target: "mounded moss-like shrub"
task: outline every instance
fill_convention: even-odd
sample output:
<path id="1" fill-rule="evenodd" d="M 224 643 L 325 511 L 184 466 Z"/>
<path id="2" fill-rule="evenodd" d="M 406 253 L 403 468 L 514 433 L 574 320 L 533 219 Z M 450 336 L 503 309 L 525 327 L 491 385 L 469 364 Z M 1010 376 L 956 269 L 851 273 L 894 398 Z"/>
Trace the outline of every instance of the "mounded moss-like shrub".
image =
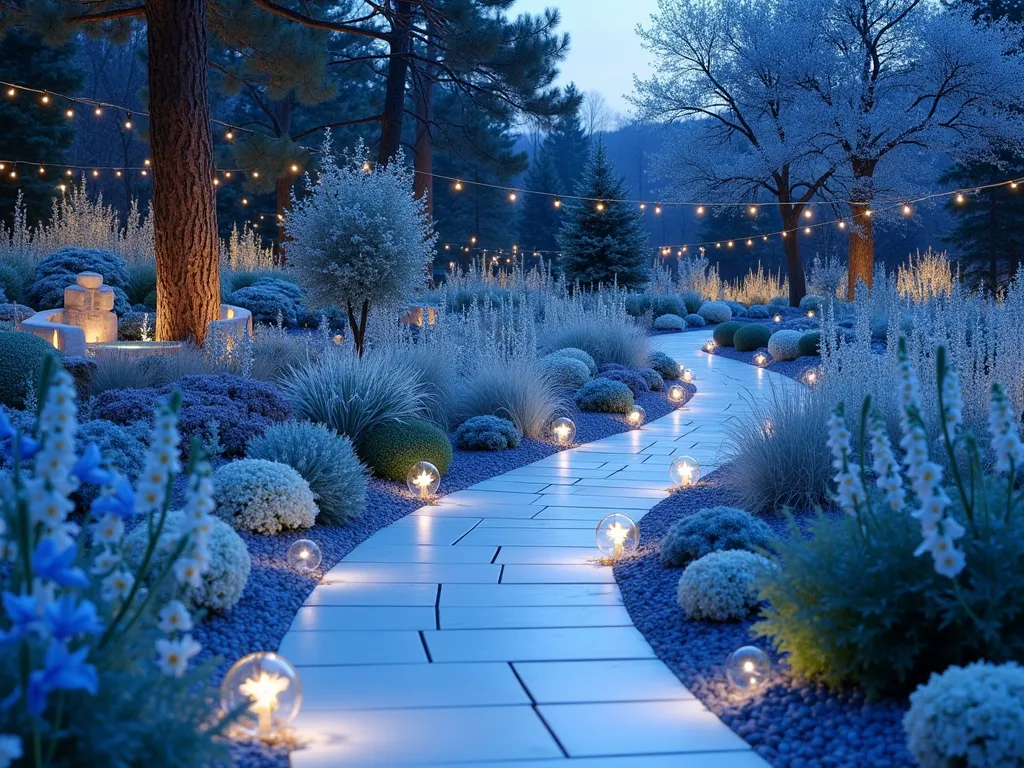
<path id="1" fill-rule="evenodd" d="M 125 474 L 128 478 L 134 480 L 142 469 L 144 456 L 149 440 L 149 427 L 143 421 L 124 426 L 100 419 L 80 422 L 76 435 L 79 444 L 83 446 L 93 443 L 97 445 L 103 458 L 113 467 Z"/>
<path id="2" fill-rule="evenodd" d="M 749 323 L 744 325 L 735 332 L 733 339 L 733 344 L 738 352 L 749 352 L 764 347 L 766 347 L 771 336 L 771 330 L 766 326 L 754 323 Z"/>
<path id="3" fill-rule="evenodd" d="M 768 350 L 773 359 L 777 361 L 785 361 L 794 360 L 800 355 L 799 348 L 799 344 L 803 334 L 801 331 L 795 330 L 783 329 L 772 334 L 768 342 Z"/>
<path id="4" fill-rule="evenodd" d="M 821 335 L 819 331 L 813 331 L 803 335 L 798 342 L 798 351 L 800 356 L 816 356 L 820 355 L 821 339 Z"/>
<path id="5" fill-rule="evenodd" d="M 213 474 L 214 497 L 216 504 L 215 514 L 237 529 L 272 535 L 284 530 L 313 527 L 318 511 L 308 482 L 294 469 L 286 464 L 258 459 L 243 459 L 220 466 Z"/>
<path id="6" fill-rule="evenodd" d="M 678 331 L 682 331 L 685 327 L 686 323 L 684 318 L 676 314 L 665 314 L 657 317 L 654 321 L 653 326 L 655 330 Z"/>
<path id="7" fill-rule="evenodd" d="M 663 391 L 664 387 L 664 381 L 661 375 L 655 370 L 649 368 L 647 369 L 640 369 L 635 372 L 643 379 L 651 391 Z"/>
<path id="8" fill-rule="evenodd" d="M 539 361 L 540 366 L 544 373 L 560 388 L 574 392 L 591 379 L 590 371 L 585 363 L 580 360 L 566 356 L 556 355 L 547 355 Z"/>
<path id="9" fill-rule="evenodd" d="M 431 422 L 420 420 L 411 420 L 406 422 L 383 424 L 370 430 L 357 447 L 361 458 L 377 477 L 388 480 L 404 482 L 411 467 L 422 460 L 434 465 L 442 475 L 446 473 L 452 459 L 452 447 L 445 433 Z"/>
<path id="10" fill-rule="evenodd" d="M 728 300 L 724 302 L 730 307 L 733 317 L 745 317 L 747 313 L 746 307 L 742 303 Z"/>
<path id="11" fill-rule="evenodd" d="M 62 307 L 64 303 L 64 288 L 75 284 L 77 275 L 82 272 L 96 272 L 103 276 L 104 284 L 113 289 L 115 294 L 114 312 L 121 314 L 129 311 L 131 305 L 125 290 L 129 285 L 129 274 L 123 259 L 110 251 L 76 247 L 65 247 L 39 261 L 36 267 L 32 284 L 28 292 L 28 303 L 39 310 Z"/>
<path id="12" fill-rule="evenodd" d="M 458 427 L 455 433 L 455 443 L 458 448 L 465 450 L 499 451 L 518 447 L 521 439 L 521 435 L 512 423 L 506 419 L 498 417 L 485 415 L 471 418 Z"/>
<path id="13" fill-rule="evenodd" d="M 661 541 L 660 552 L 662 563 L 669 567 L 682 567 L 712 552 L 730 550 L 749 550 L 767 547 L 772 536 L 770 527 L 744 510 L 733 507 L 718 506 L 702 509 L 694 514 L 679 520 L 671 527 Z"/>
<path id="14" fill-rule="evenodd" d="M 356 455 L 350 440 L 327 427 L 316 423 L 290 421 L 268 427 L 263 434 L 250 440 L 246 449 L 248 458 L 276 462 L 290 466 L 306 480 L 313 494 L 318 509 L 317 522 L 338 525 L 343 525 L 361 516 L 365 509 L 367 486 L 367 471 Z"/>
<path id="15" fill-rule="evenodd" d="M 825 301 L 823 297 L 811 294 L 807 294 L 799 301 L 799 308 L 804 311 L 813 310 L 817 311 L 822 307 Z"/>
<path id="16" fill-rule="evenodd" d="M 684 319 L 688 328 L 705 327 L 707 322 L 701 314 L 692 313 L 694 314 L 688 314 Z"/>
<path id="17" fill-rule="evenodd" d="M 591 376 L 597 375 L 598 371 L 598 367 L 593 357 L 588 353 L 581 349 L 570 347 L 555 350 L 548 356 L 560 356 L 569 357 L 581 361 L 586 365 Z"/>
<path id="18" fill-rule="evenodd" d="M 693 314 L 697 313 L 701 306 L 705 303 L 704 298 L 698 291 L 683 291 L 679 297 L 685 306 L 687 314 Z"/>
<path id="19" fill-rule="evenodd" d="M 634 396 L 628 386 L 624 383 L 606 378 L 597 378 L 583 386 L 577 393 L 575 397 L 576 404 L 582 411 L 612 413 L 628 413 L 634 403 Z"/>
<path id="20" fill-rule="evenodd" d="M 737 321 L 727 321 L 717 326 L 713 332 L 713 338 L 716 345 L 721 346 L 733 346 L 735 333 L 745 325 Z"/>
<path id="21" fill-rule="evenodd" d="M 608 370 L 601 373 L 599 378 L 604 378 L 624 383 L 630 390 L 634 397 L 651 390 L 644 378 L 634 371 L 625 369 L 619 370 Z"/>
<path id="22" fill-rule="evenodd" d="M 650 368 L 659 374 L 663 380 L 677 380 L 679 376 L 678 362 L 664 352 L 658 351 L 651 354 L 649 361 Z"/>
<path id="23" fill-rule="evenodd" d="M 768 302 L 769 306 L 777 308 L 785 308 L 790 306 L 789 298 L 785 296 L 775 296 Z"/>
<path id="24" fill-rule="evenodd" d="M 26 402 L 26 396 L 37 386 L 44 359 L 48 357 L 61 357 L 52 345 L 40 338 L 26 332 L 14 331 L 0 331 L 0 403 L 13 408 L 23 408 Z"/>
<path id="25" fill-rule="evenodd" d="M 701 305 L 697 312 L 707 323 L 715 324 L 727 322 L 731 320 L 733 316 L 732 310 L 727 303 L 718 301 L 710 301 Z"/>
<path id="26" fill-rule="evenodd" d="M 746 316 L 752 319 L 766 319 L 772 316 L 773 312 L 771 307 L 763 304 L 752 304 L 747 310 L 747 314 Z"/>
<path id="27" fill-rule="evenodd" d="M 198 586 L 186 588 L 186 598 L 193 607 L 219 613 L 229 610 L 240 600 L 251 571 L 251 557 L 242 539 L 230 525 L 219 519 L 212 519 L 208 539 L 209 564 Z M 161 571 L 161 563 L 166 559 L 169 549 L 176 545 L 184 518 L 180 511 L 173 511 L 168 514 L 158 547 L 154 554 L 157 572 Z M 129 561 L 136 565 L 141 561 L 148 543 L 148 534 L 145 525 L 138 525 L 125 537 L 124 552 Z"/>
<path id="28" fill-rule="evenodd" d="M 302 311 L 303 295 L 302 290 L 295 284 L 285 280 L 268 277 L 262 277 L 251 285 L 234 291 L 229 298 L 229 303 L 248 309 L 252 313 L 254 323 L 276 324 L 279 312 L 283 325 L 291 327 L 297 325 L 299 312 Z"/>
<path id="29" fill-rule="evenodd" d="M 766 558 L 747 551 L 722 551 L 711 553 L 691 563 L 681 575 L 678 588 L 678 602 L 689 618 L 696 620 L 731 621 L 745 618 L 761 603 L 755 583 L 761 574 L 772 566 Z"/>

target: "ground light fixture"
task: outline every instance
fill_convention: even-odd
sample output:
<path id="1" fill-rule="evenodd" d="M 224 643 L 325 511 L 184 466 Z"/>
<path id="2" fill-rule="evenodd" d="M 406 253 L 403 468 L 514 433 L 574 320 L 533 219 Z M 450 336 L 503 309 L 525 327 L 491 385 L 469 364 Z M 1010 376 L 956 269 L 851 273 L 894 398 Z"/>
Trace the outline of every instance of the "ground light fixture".
<path id="1" fill-rule="evenodd" d="M 771 663 L 765 652 L 754 646 L 744 646 L 733 652 L 729 657 L 726 664 L 726 673 L 727 677 L 734 687 L 743 691 L 749 691 L 761 688 L 769 680 L 771 669 Z"/>
<path id="2" fill-rule="evenodd" d="M 639 529 L 636 523 L 629 517 L 620 513 L 613 513 L 603 518 L 599 523 L 595 532 L 595 538 L 597 546 L 603 556 L 612 560 L 617 560 L 626 555 L 634 553 L 639 548 Z"/>
<path id="3" fill-rule="evenodd" d="M 638 429 L 645 423 L 646 417 L 645 409 L 639 405 L 632 406 L 627 415 L 627 421 L 632 428 Z"/>
<path id="4" fill-rule="evenodd" d="M 691 456 L 680 456 L 672 461 L 669 468 L 669 472 L 673 487 L 677 489 L 685 488 L 693 485 L 697 483 L 701 476 L 701 468 L 699 462 Z"/>
<path id="5" fill-rule="evenodd" d="M 426 461 L 419 461 L 411 467 L 407 475 L 407 487 L 412 494 L 422 500 L 429 500 L 435 497 L 439 487 L 441 478 L 439 470 L 431 463 Z"/>
<path id="6" fill-rule="evenodd" d="M 684 368 L 681 373 L 681 379 L 686 383 L 692 383 L 695 379 L 695 375 L 692 369 Z"/>
<path id="7" fill-rule="evenodd" d="M 320 548 L 314 541 L 307 539 L 298 539 L 290 546 L 287 552 L 287 562 L 292 569 L 302 573 L 313 571 L 319 566 L 322 560 L 322 552 Z"/>
<path id="8" fill-rule="evenodd" d="M 815 311 L 812 309 L 807 311 L 807 314 L 806 312 L 808 318 L 814 318 L 815 316 Z"/>
<path id="9" fill-rule="evenodd" d="M 810 369 L 805 373 L 803 378 L 805 383 L 809 386 L 813 387 L 816 386 L 819 380 L 819 375 L 816 369 Z"/>
<path id="10" fill-rule="evenodd" d="M 275 653 L 261 652 L 251 654 L 237 661 L 228 672 L 221 685 L 221 704 L 224 712 L 237 712 L 241 707 L 246 707 L 237 721 L 238 727 L 247 733 L 265 740 L 274 738 L 279 731 L 292 723 L 300 710 L 303 696 L 303 690 L 300 676 L 292 664 Z"/>
<path id="11" fill-rule="evenodd" d="M 553 442 L 558 445 L 567 446 L 573 443 L 576 433 L 576 426 L 572 419 L 565 417 L 560 417 L 553 420 L 549 429 L 550 435 Z"/>
<path id="12" fill-rule="evenodd" d="M 685 396 L 685 391 L 681 385 L 673 384 L 667 389 L 667 396 L 670 402 L 678 407 L 682 406 Z"/>
<path id="13" fill-rule="evenodd" d="M 704 344 L 703 349 L 704 351 L 710 353 L 715 349 L 715 343 L 713 340 L 709 340 Z"/>
<path id="14" fill-rule="evenodd" d="M 754 363 L 759 367 L 765 367 L 768 363 L 768 357 L 766 353 L 760 352 L 754 356 Z"/>
<path id="15" fill-rule="evenodd" d="M 781 323 L 783 318 L 781 314 L 777 313 L 773 316 L 773 322 L 777 323 Z"/>

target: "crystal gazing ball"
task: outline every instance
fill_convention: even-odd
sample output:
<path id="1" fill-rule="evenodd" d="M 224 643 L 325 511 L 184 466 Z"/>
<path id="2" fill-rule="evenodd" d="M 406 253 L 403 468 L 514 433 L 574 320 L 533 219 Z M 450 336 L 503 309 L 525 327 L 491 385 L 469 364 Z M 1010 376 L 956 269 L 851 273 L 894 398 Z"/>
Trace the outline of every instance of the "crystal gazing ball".
<path id="1" fill-rule="evenodd" d="M 604 557 L 618 559 L 637 550 L 639 545 L 639 529 L 636 523 L 629 517 L 620 513 L 613 513 L 603 518 L 598 525 L 595 532 L 596 545 Z"/>
<path id="2" fill-rule="evenodd" d="M 689 456 L 680 456 L 672 461 L 669 468 L 669 472 L 673 487 L 680 488 L 691 486 L 699 481 L 701 474 L 701 468 L 697 460 Z"/>
<path id="3" fill-rule="evenodd" d="M 681 378 L 684 382 L 688 383 L 692 383 L 695 379 L 695 375 L 693 371 L 688 368 L 684 368 L 681 374 Z"/>
<path id="4" fill-rule="evenodd" d="M 634 405 L 627 414 L 626 418 L 629 425 L 633 428 L 640 428 L 645 423 L 646 417 L 646 413 L 643 407 L 639 405 Z"/>
<path id="5" fill-rule="evenodd" d="M 290 567 L 299 572 L 308 572 L 316 569 L 322 561 L 322 553 L 320 548 L 314 541 L 307 539 L 298 539 L 290 546 L 287 552 L 287 561 Z"/>
<path id="6" fill-rule="evenodd" d="M 685 391 L 681 385 L 673 384 L 668 388 L 667 395 L 670 402 L 677 405 L 681 405 L 685 397 Z"/>
<path id="7" fill-rule="evenodd" d="M 425 461 L 419 461 L 409 471 L 407 475 L 407 486 L 410 492 L 415 496 L 422 499 L 429 499 L 434 497 L 438 491 L 441 479 L 440 473 L 432 463 Z"/>
<path id="8" fill-rule="evenodd" d="M 550 428 L 550 435 L 553 442 L 558 445 L 572 445 L 576 434 L 576 427 L 574 421 L 567 417 L 561 417 L 552 421 Z"/>
<path id="9" fill-rule="evenodd" d="M 733 652 L 729 657 L 726 663 L 726 675 L 730 682 L 738 689 L 744 691 L 756 690 L 764 685 L 769 679 L 771 670 L 771 663 L 767 655 L 757 647 L 751 646 L 744 646 Z"/>
<path id="10" fill-rule="evenodd" d="M 294 667 L 285 659 L 276 653 L 252 653 L 239 660 L 230 668 L 221 685 L 221 707 L 226 712 L 236 711 L 247 703 L 246 708 L 237 721 L 238 727 L 252 735 L 265 737 L 292 723 L 301 708 L 303 690 L 300 676 Z"/>

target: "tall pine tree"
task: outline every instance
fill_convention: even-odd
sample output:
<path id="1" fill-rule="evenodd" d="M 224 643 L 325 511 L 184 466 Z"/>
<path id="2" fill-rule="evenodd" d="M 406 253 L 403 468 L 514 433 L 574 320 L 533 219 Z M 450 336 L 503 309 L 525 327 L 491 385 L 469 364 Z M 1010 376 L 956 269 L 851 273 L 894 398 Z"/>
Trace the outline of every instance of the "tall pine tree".
<path id="1" fill-rule="evenodd" d="M 580 114 L 579 105 L 577 108 L 557 120 L 546 138 L 545 143 L 549 148 L 560 182 L 561 189 L 567 193 L 575 187 L 589 154 L 589 143 Z M 579 93 L 573 84 L 566 88 L 567 99 L 573 100 L 578 106 L 581 102 Z"/>
<path id="2" fill-rule="evenodd" d="M 554 205 L 556 198 L 538 194 L 528 194 L 524 196 L 520 221 L 519 242 L 524 251 L 552 251 L 557 249 L 557 235 L 561 219 L 561 210 Z M 550 193 L 554 195 L 563 194 L 549 144 L 545 142 L 531 164 L 525 181 L 526 189 L 537 192 Z"/>
<path id="3" fill-rule="evenodd" d="M 636 287 L 648 281 L 648 260 L 652 255 L 648 246 L 648 235 L 642 224 L 642 215 L 637 205 L 620 201 L 629 196 L 623 179 L 617 175 L 608 160 L 604 145 L 599 142 L 587 162 L 575 191 L 575 196 L 586 199 L 571 201 L 565 204 L 566 212 L 558 238 L 562 253 L 561 265 L 566 278 L 588 286 L 616 282 L 622 287 Z"/>

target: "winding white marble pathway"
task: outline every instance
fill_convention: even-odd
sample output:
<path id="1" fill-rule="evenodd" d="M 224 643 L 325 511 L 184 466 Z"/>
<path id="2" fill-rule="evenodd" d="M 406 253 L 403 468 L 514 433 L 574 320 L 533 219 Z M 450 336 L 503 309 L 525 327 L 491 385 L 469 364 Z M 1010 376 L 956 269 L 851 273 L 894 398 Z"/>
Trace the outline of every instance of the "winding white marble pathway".
<path id="1" fill-rule="evenodd" d="M 619 510 L 638 520 L 667 495 L 668 466 L 675 455 L 692 455 L 707 473 L 718 465 L 725 423 L 749 414 L 749 397 L 764 397 L 772 386 L 795 386 L 789 379 L 699 351 L 709 332 L 656 336 L 654 345 L 696 371 L 698 392 L 688 405 L 644 427 L 568 450 L 449 495 L 374 534 L 334 568 L 313 591 L 282 642 L 280 652 L 300 669 L 306 695 L 297 728 L 310 745 L 291 754 L 294 768 L 349 766 L 489 766 L 495 768 L 760 768 L 766 764 L 677 680 L 631 623 L 610 568 L 595 564 L 594 527 L 604 515 Z"/>

